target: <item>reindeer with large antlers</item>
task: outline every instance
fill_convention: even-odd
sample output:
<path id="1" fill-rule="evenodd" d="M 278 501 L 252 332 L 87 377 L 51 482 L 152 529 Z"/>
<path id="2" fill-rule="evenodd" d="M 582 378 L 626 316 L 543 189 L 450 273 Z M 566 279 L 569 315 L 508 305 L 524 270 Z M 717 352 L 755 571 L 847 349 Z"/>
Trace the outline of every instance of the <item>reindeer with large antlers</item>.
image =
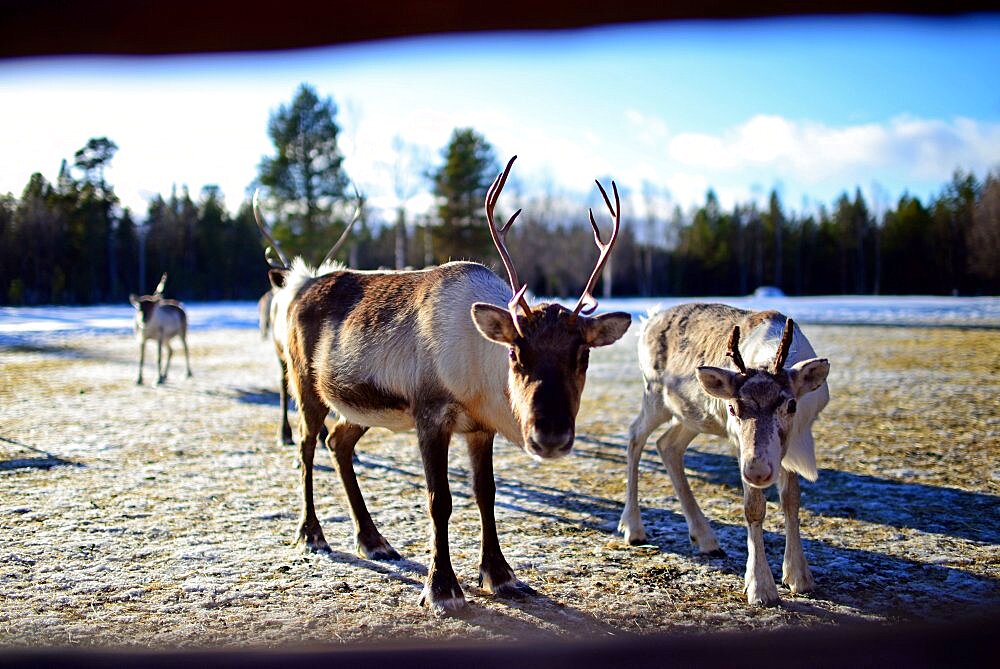
<path id="1" fill-rule="evenodd" d="M 580 301 L 573 311 L 556 304 L 529 305 L 503 241 L 518 213 L 497 231 L 492 213 L 515 158 L 511 159 L 489 190 L 485 209 L 496 245 L 512 283 L 510 287 L 482 264 L 457 261 L 419 271 L 335 271 L 315 278 L 298 265 L 270 271 L 278 311 L 285 315 L 283 342 L 290 387 L 300 406 L 302 510 L 297 539 L 314 551 L 329 549 L 314 508 L 312 469 L 317 436 L 325 414 L 333 408 L 340 417 L 326 441 L 346 493 L 354 525 L 357 552 L 365 558 L 392 560 L 400 557 L 376 527 L 363 498 L 351 460 L 356 444 L 370 427 L 379 426 L 395 430 L 415 429 L 426 480 L 432 531 L 432 561 L 419 602 L 436 610 L 456 610 L 466 602 L 449 557 L 448 524 L 452 509 L 447 467 L 449 445 L 454 434 L 463 434 L 469 451 L 475 497 L 482 523 L 479 583 L 498 596 L 532 591 L 517 579 L 501 551 L 494 516 L 495 486 L 492 459 L 494 437 L 498 432 L 537 459 L 556 459 L 569 453 L 574 442 L 575 420 L 586 375 L 589 348 L 611 344 L 625 333 L 632 319 L 625 312 L 589 317 L 596 305 L 589 293 L 618 233 L 620 210 L 611 209 L 616 228 Z"/>
<path id="2" fill-rule="evenodd" d="M 700 553 L 715 556 L 725 555 L 692 493 L 683 465 L 684 452 L 695 436 L 703 432 L 729 438 L 738 448 L 748 535 L 748 557 L 744 583 L 749 603 L 766 605 L 778 600 L 777 588 L 764 554 L 762 523 L 765 515 L 764 489 L 777 482 L 785 521 L 786 540 L 783 564 L 783 580 L 795 594 L 812 589 L 813 580 L 802 550 L 798 518 L 800 494 L 798 475 L 814 481 L 817 476 L 811 425 L 830 397 L 826 381 L 830 363 L 816 356 L 808 340 L 793 322 L 775 311 L 751 312 L 716 304 L 685 304 L 656 314 L 644 324 L 637 347 L 645 386 L 641 412 L 629 429 L 626 502 L 619 526 L 629 544 L 639 544 L 647 541 L 638 503 L 638 464 L 647 438 L 660 424 L 668 425 L 655 444 L 671 480 L 689 528 L 690 539 Z M 746 334 L 740 351 L 741 332 Z M 720 367 L 704 366 L 707 361 Z"/>
<path id="3" fill-rule="evenodd" d="M 180 302 L 163 298 L 168 273 L 164 272 L 153 294 L 140 296 L 130 293 L 129 300 L 135 309 L 135 329 L 140 345 L 139 370 L 137 384 L 142 385 L 146 342 L 151 339 L 157 341 L 157 384 L 165 383 L 173 352 L 170 344 L 171 340 L 176 337 L 180 339 L 184 350 L 187 376 L 192 377 L 189 359 L 189 352 L 186 340 L 187 326 L 187 317 L 183 306 Z M 166 365 L 161 361 L 164 345 L 167 350 Z"/>

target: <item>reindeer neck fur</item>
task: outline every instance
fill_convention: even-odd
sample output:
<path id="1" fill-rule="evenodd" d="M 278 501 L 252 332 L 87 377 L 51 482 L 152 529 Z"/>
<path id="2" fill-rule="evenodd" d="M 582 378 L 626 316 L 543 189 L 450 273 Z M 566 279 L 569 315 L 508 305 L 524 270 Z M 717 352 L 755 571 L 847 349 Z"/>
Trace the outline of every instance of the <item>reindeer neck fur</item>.
<path id="1" fill-rule="evenodd" d="M 300 256 L 296 256 L 293 260 L 289 269 L 285 276 L 284 283 L 280 289 L 273 289 L 273 293 L 270 308 L 270 318 L 273 340 L 279 351 L 284 350 L 287 337 L 287 319 L 288 307 L 302 289 L 319 277 L 338 271 L 346 270 L 346 266 L 339 261 L 331 260 L 315 268 L 311 266 Z"/>

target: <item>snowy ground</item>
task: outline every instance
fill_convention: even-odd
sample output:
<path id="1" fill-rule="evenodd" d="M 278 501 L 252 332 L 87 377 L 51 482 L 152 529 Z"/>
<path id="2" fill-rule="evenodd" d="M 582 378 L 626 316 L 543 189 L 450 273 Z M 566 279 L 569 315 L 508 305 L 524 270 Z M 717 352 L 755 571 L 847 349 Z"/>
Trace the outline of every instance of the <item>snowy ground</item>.
<path id="1" fill-rule="evenodd" d="M 479 527 L 462 443 L 450 455 L 455 506 L 451 527 L 453 563 L 470 600 L 467 616 L 437 619 L 415 605 L 429 555 L 422 475 L 412 434 L 373 430 L 360 443 L 359 477 L 377 524 L 407 560 L 383 564 L 354 558 L 345 502 L 326 456 L 318 457 L 316 506 L 334 551 L 328 555 L 305 554 L 291 547 L 299 500 L 293 449 L 276 446 L 276 367 L 269 347 L 258 338 L 251 304 L 191 305 L 193 379 L 184 379 L 178 359 L 166 386 L 135 386 L 136 344 L 127 333 L 130 308 L 5 310 L 0 313 L 0 564 L 0 646 L 65 644 L 147 646 L 264 645 L 404 638 L 548 638 L 919 620 L 949 620 L 1000 610 L 1000 341 L 994 329 L 811 325 L 804 328 L 818 351 L 832 359 L 832 400 L 816 426 L 821 478 L 803 486 L 803 537 L 818 587 L 811 595 L 794 597 L 783 587 L 780 607 L 748 608 L 740 591 L 746 552 L 738 474 L 731 448 L 717 439 L 696 439 L 686 461 L 693 488 L 729 557 L 709 560 L 691 554 L 681 513 L 651 442 L 643 460 L 640 497 L 651 545 L 629 548 L 614 533 L 624 494 L 626 433 L 641 394 L 635 358 L 635 334 L 593 355 L 573 458 L 539 465 L 503 441 L 497 444 L 498 526 L 508 561 L 540 595 L 520 601 L 497 600 L 475 587 Z M 915 307 L 893 307 L 922 321 L 954 325 L 959 317 L 979 326 L 1000 324 L 996 301 L 935 300 L 929 313 Z M 770 562 L 780 575 L 782 519 L 772 500 L 765 525 Z M 806 322 L 823 322 L 790 300 L 778 307 Z M 604 307 L 644 311 L 645 305 L 614 303 Z"/>
<path id="2" fill-rule="evenodd" d="M 952 326 L 1000 328 L 1000 297 L 875 296 L 821 296 L 817 297 L 735 297 L 697 298 L 704 302 L 720 302 L 747 309 L 776 309 L 802 323 L 851 325 L 866 324 L 921 326 Z M 90 333 L 123 333 L 131 330 L 134 310 L 129 304 L 83 307 L 0 307 L 0 344 L 18 343 L 44 336 Z M 191 329 L 232 328 L 256 328 L 258 315 L 256 302 L 203 302 L 186 304 Z M 644 315 L 652 310 L 669 307 L 692 299 L 671 297 L 667 298 L 614 298 L 601 301 L 601 311 L 624 311 L 637 315 Z"/>

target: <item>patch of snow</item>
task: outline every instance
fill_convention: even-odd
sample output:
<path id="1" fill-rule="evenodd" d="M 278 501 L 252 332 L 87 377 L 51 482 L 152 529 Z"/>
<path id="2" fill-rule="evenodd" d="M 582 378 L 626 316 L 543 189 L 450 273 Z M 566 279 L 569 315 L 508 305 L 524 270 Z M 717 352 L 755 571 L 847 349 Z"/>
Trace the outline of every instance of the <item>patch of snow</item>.
<path id="1" fill-rule="evenodd" d="M 1000 297 L 890 296 L 835 296 L 787 297 L 768 294 L 739 297 L 680 297 L 612 298 L 601 301 L 601 311 L 625 311 L 637 317 L 686 302 L 717 302 L 754 310 L 775 309 L 804 323 L 928 326 L 957 326 L 1000 327 Z M 0 307 L 0 344 L 15 344 L 45 337 L 86 333 L 131 333 L 134 309 L 129 304 L 85 306 Z M 191 331 L 221 328 L 254 329 L 258 327 L 257 303 L 250 301 L 192 302 L 186 304 Z"/>

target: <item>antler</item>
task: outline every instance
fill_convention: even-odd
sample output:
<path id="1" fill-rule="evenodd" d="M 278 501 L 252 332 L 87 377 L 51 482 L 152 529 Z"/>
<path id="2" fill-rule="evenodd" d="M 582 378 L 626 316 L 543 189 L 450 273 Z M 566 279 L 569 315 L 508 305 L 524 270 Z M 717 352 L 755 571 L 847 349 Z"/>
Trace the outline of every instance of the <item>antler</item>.
<path id="1" fill-rule="evenodd" d="M 524 296 L 528 286 L 521 286 L 518 280 L 516 271 L 505 244 L 506 235 L 516 218 L 521 213 L 521 209 L 516 210 L 502 228 L 497 229 L 494 222 L 494 209 L 501 191 L 504 186 L 512 166 L 517 157 L 515 154 L 508 162 L 502 173 L 497 176 L 487 193 L 485 204 L 485 210 L 491 236 L 498 251 L 508 274 L 513 296 L 508 306 L 515 327 L 520 335 L 524 336 L 518 321 L 517 306 L 521 307 L 526 315 L 532 312 Z"/>
<path id="2" fill-rule="evenodd" d="M 596 265 L 590 277 L 583 293 L 573 311 L 573 318 L 580 313 L 587 315 L 596 310 L 598 303 L 591 292 L 608 259 L 610 253 L 617 239 L 620 226 L 620 200 L 616 184 L 612 180 L 612 185 L 615 198 L 615 207 L 612 206 L 607 194 L 600 182 L 595 180 L 614 221 L 614 228 L 607 244 L 603 243 L 600 236 L 600 232 L 593 214 L 592 209 L 589 209 L 589 219 L 594 231 L 595 243 L 601 251 Z"/>
<path id="3" fill-rule="evenodd" d="M 791 318 L 787 318 L 783 333 L 772 367 L 772 373 L 776 374 L 782 370 L 789 354 L 793 336 L 793 329 L 794 323 Z"/>
<path id="4" fill-rule="evenodd" d="M 351 219 L 348 223 L 340 237 L 323 259 L 320 264 L 321 266 L 333 258 L 346 241 L 349 233 L 353 225 L 360 217 L 363 208 L 364 200 L 358 191 L 355 185 L 354 190 L 357 204 L 353 215 Z"/>
<path id="5" fill-rule="evenodd" d="M 734 364 L 743 375 L 747 374 L 747 369 L 743 359 L 739 351 L 740 329 L 738 325 L 733 327 L 733 330 L 728 340 L 726 356 L 731 358 Z"/>
<path id="6" fill-rule="evenodd" d="M 275 265 L 269 256 L 267 250 L 265 250 L 265 258 L 271 266 L 280 269 L 289 269 L 290 263 L 287 257 L 264 223 L 260 213 L 259 200 L 260 189 L 256 189 L 253 198 L 253 210 L 256 222 L 263 235 L 268 241 L 279 257 L 281 265 Z"/>
<path id="7" fill-rule="evenodd" d="M 155 295 L 161 296 L 164 291 L 167 279 L 167 274 L 165 271 L 162 275 L 160 280 L 154 292 L 154 296 Z"/>

